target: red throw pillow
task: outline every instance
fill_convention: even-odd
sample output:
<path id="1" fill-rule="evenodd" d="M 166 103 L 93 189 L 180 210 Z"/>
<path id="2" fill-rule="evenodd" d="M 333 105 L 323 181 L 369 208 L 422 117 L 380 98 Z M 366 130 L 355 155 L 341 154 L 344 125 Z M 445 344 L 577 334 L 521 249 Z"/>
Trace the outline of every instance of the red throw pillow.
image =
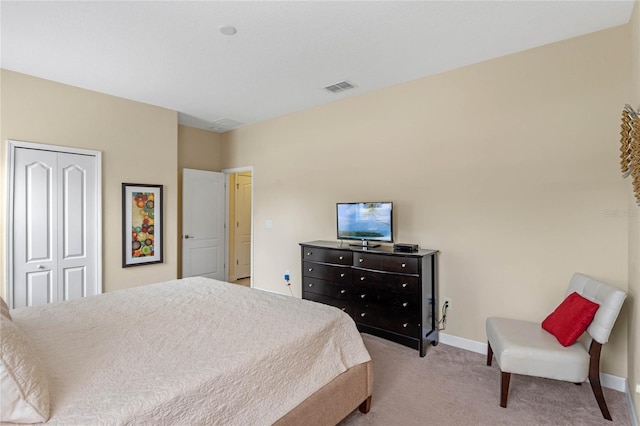
<path id="1" fill-rule="evenodd" d="M 600 305 L 587 299 L 573 291 L 542 323 L 542 328 L 555 336 L 560 343 L 564 346 L 569 346 L 576 342 L 592 321 Z"/>

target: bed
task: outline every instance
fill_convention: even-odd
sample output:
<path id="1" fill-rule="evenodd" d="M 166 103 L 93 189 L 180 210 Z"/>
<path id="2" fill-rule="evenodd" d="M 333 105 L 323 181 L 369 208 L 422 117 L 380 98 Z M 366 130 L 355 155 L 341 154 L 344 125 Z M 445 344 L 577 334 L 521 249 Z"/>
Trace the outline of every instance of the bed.
<path id="1" fill-rule="evenodd" d="M 336 424 L 356 408 L 367 413 L 371 402 L 372 378 L 371 359 L 351 318 L 336 308 L 287 296 L 270 293 L 200 277 L 195 277 L 139 287 L 71 301 L 10 311 L 11 321 L 2 314 L 2 404 L 9 403 L 11 393 L 5 390 L 6 375 L 11 376 L 29 402 L 25 405 L 49 424 L 196 424 L 253 425 Z M 14 346 L 14 338 L 26 347 L 22 355 Z M 19 365 L 26 359 L 34 364 Z"/>

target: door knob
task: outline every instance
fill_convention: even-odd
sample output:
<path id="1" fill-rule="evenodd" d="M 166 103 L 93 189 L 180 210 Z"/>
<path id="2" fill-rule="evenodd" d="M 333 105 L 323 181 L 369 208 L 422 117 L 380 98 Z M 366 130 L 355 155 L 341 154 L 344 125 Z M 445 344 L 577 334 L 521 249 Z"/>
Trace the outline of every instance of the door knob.
<path id="1" fill-rule="evenodd" d="M 46 268 L 42 265 L 37 265 L 37 268 L 43 270 L 41 269 L 45 269 Z"/>

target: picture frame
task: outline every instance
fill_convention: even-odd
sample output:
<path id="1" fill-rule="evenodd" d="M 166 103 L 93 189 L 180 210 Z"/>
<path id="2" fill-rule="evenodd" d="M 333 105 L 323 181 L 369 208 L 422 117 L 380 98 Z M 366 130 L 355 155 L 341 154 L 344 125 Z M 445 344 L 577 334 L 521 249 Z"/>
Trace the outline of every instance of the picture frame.
<path id="1" fill-rule="evenodd" d="M 163 185 L 128 183 L 122 183 L 122 268 L 128 267 L 163 263 Z"/>

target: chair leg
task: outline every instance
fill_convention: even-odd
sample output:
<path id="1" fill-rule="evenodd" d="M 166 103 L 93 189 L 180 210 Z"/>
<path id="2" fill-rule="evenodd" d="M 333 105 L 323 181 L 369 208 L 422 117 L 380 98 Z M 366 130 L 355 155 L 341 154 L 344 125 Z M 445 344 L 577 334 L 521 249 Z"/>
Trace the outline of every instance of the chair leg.
<path id="1" fill-rule="evenodd" d="M 589 378 L 590 384 L 602 414 L 605 419 L 612 420 L 611 416 L 604 398 L 599 375 L 600 357 L 602 345 L 594 340 L 593 340 L 589 348 L 590 357 Z"/>
<path id="2" fill-rule="evenodd" d="M 488 342 L 487 359 L 487 365 L 490 366 L 492 365 L 493 351 L 491 347 L 490 342 Z"/>
<path id="3" fill-rule="evenodd" d="M 508 407 L 507 406 L 507 403 L 509 387 L 511 375 L 511 373 L 503 372 L 501 372 L 501 397 L 500 406 L 504 408 Z"/>

